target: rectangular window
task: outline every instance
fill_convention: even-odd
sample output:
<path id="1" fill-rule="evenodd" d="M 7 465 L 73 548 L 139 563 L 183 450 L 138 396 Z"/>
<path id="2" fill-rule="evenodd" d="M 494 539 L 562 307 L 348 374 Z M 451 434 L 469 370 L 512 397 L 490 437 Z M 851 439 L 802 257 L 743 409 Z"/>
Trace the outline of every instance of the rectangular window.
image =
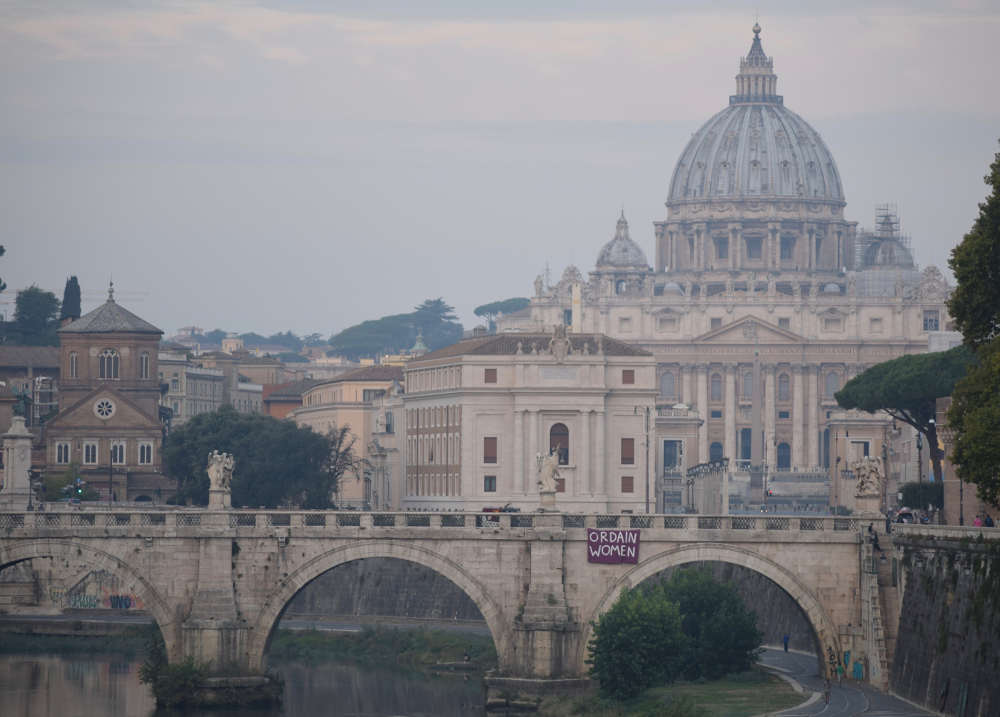
<path id="1" fill-rule="evenodd" d="M 842 331 L 843 323 L 841 318 L 825 318 L 823 324 L 825 331 L 836 332 Z"/>
<path id="2" fill-rule="evenodd" d="M 484 475 L 484 481 L 483 488 L 484 492 L 496 492 L 497 488 L 497 480 L 495 475 Z"/>
<path id="3" fill-rule="evenodd" d="M 728 259 L 728 239 L 723 237 L 715 237 L 714 241 L 716 252 L 716 259 Z"/>
<path id="4" fill-rule="evenodd" d="M 786 329 L 790 329 L 790 318 L 778 318 L 778 324 L 779 328 Z"/>
<path id="5" fill-rule="evenodd" d="M 62 465 L 68 464 L 70 461 L 70 444 L 67 442 L 61 442 L 56 444 L 56 463 Z"/>
<path id="6" fill-rule="evenodd" d="M 126 446 L 124 442 L 119 441 L 111 443 L 111 459 L 113 465 L 121 465 L 125 464 L 125 460 Z"/>
<path id="7" fill-rule="evenodd" d="M 484 371 L 484 383 L 493 384 L 497 383 L 497 368 L 485 368 Z"/>
<path id="8" fill-rule="evenodd" d="M 722 318 L 710 318 L 710 325 L 711 329 L 716 329 L 721 327 L 722 323 Z"/>
<path id="9" fill-rule="evenodd" d="M 629 317 L 623 317 L 619 319 L 618 326 L 620 333 L 630 333 L 632 328 L 632 319 Z"/>
<path id="10" fill-rule="evenodd" d="M 751 260 L 757 260 L 761 259 L 762 253 L 762 239 L 759 237 L 749 237 L 745 238 L 747 258 Z"/>
<path id="11" fill-rule="evenodd" d="M 635 463 L 634 438 L 621 438 L 621 465 L 632 465 Z"/>
<path id="12" fill-rule="evenodd" d="M 928 310 L 923 312 L 923 331 L 939 331 L 939 314 L 937 310 Z"/>
<path id="13" fill-rule="evenodd" d="M 634 476 L 621 476 L 621 493 L 634 493 Z"/>
<path id="14" fill-rule="evenodd" d="M 153 448 L 152 443 L 147 442 L 138 444 L 139 460 L 139 465 L 151 465 L 153 462 Z"/>
<path id="15" fill-rule="evenodd" d="M 883 322 L 881 318 L 871 318 L 869 324 L 870 333 L 877 334 L 883 333 Z"/>
<path id="16" fill-rule="evenodd" d="M 713 418 L 722 418 L 722 411 L 720 410 L 712 410 L 710 413 L 710 417 Z"/>
<path id="17" fill-rule="evenodd" d="M 789 420 L 790 418 L 790 412 L 788 411 L 780 411 L 779 410 L 778 415 L 779 420 Z"/>
<path id="18" fill-rule="evenodd" d="M 632 369 L 624 369 L 622 372 L 622 383 L 626 385 L 631 385 L 635 383 L 635 371 Z"/>
<path id="19" fill-rule="evenodd" d="M 148 379 L 149 375 L 150 359 L 149 354 L 144 352 L 140 355 L 139 372 L 139 379 Z"/>
<path id="20" fill-rule="evenodd" d="M 568 326 L 572 326 L 572 309 L 565 309 L 563 312 L 563 321 L 564 325 Z"/>
<path id="21" fill-rule="evenodd" d="M 98 446 L 96 442 L 88 442 L 84 444 L 84 450 L 83 463 L 87 465 L 96 465 L 98 462 Z"/>
<path id="22" fill-rule="evenodd" d="M 69 356 L 69 372 L 71 378 L 78 378 L 78 356 L 77 352 L 71 352 Z"/>
<path id="23" fill-rule="evenodd" d="M 794 248 L 795 244 L 795 238 L 791 236 L 782 236 L 780 242 L 780 259 L 784 261 L 788 261 L 793 259 Z"/>
<path id="24" fill-rule="evenodd" d="M 394 417 L 392 411 L 387 411 L 385 414 L 385 432 L 388 434 L 394 434 Z"/>
<path id="25" fill-rule="evenodd" d="M 483 464 L 497 464 L 497 437 L 484 437 L 483 442 Z"/>
<path id="26" fill-rule="evenodd" d="M 566 483 L 564 478 L 556 478 L 556 493 L 564 493 L 566 490 Z"/>
<path id="27" fill-rule="evenodd" d="M 677 331 L 678 325 L 678 321 L 676 317 L 672 316 L 667 316 L 665 317 L 659 317 L 657 325 L 659 331 L 668 331 L 673 332 Z"/>
<path id="28" fill-rule="evenodd" d="M 654 284 L 654 296 L 663 296 L 664 292 L 665 284 Z"/>

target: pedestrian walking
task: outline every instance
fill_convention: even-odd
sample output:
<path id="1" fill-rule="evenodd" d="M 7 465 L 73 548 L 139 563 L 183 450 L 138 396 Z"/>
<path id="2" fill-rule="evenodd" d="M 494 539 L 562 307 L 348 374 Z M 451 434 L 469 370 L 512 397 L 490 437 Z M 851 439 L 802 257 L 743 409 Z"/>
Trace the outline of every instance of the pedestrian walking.
<path id="1" fill-rule="evenodd" d="M 838 686 L 842 686 L 843 679 L 844 675 L 844 667 L 842 663 L 838 662 L 836 671 L 838 682 Z"/>
<path id="2" fill-rule="evenodd" d="M 790 637 L 788 633 L 784 634 L 782 639 L 783 641 L 784 652 L 788 652 Z"/>

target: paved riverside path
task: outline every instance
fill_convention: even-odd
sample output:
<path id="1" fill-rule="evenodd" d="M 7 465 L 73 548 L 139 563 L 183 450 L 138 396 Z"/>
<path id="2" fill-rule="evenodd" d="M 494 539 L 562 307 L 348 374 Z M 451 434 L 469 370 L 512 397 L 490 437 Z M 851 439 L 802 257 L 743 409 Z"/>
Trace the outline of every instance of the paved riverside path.
<path id="1" fill-rule="evenodd" d="M 856 715 L 870 715 L 874 717 L 922 717 L 935 714 L 921 709 L 903 700 L 845 678 L 841 687 L 833 679 L 830 704 L 825 704 L 822 695 L 824 682 L 818 673 L 818 663 L 815 655 L 794 651 L 786 653 L 780 648 L 765 648 L 760 660 L 762 664 L 776 669 L 801 684 L 806 690 L 803 701 L 807 700 L 810 692 L 819 692 L 818 700 L 778 713 L 784 717 L 793 717 L 811 715 L 821 715 L 825 717 L 852 717 Z"/>

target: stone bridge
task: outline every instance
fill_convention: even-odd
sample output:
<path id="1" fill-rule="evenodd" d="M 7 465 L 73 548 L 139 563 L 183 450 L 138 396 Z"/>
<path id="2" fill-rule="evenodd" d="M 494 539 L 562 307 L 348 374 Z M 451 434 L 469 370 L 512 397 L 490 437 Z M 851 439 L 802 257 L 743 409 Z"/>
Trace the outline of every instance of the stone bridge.
<path id="1" fill-rule="evenodd" d="M 863 648 L 847 642 L 863 618 L 864 524 L 853 518 L 768 516 L 401 513 L 89 507 L 52 512 L 0 512 L 0 569 L 28 560 L 45 566 L 53 582 L 72 587 L 93 570 L 107 571 L 144 606 L 160 627 L 171 662 L 189 655 L 221 668 L 235 666 L 252 671 L 262 670 L 270 637 L 291 598 L 314 578 L 341 564 L 368 558 L 393 558 L 418 563 L 447 577 L 476 603 L 493 635 L 502 676 L 533 678 L 583 677 L 591 623 L 614 603 L 620 592 L 668 568 L 698 561 L 718 561 L 743 566 L 764 575 L 786 591 L 806 614 L 823 652 Z M 587 528 L 638 529 L 640 541 L 637 564 L 588 563 Z"/>

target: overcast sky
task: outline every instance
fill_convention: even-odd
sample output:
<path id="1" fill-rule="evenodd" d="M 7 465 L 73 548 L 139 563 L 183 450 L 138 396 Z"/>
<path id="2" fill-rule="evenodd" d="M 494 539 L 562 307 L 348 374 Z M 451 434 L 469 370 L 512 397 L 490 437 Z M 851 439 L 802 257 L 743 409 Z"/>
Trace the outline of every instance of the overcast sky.
<path id="1" fill-rule="evenodd" d="M 332 333 L 364 319 L 406 311 L 427 297 L 443 296 L 471 327 L 475 305 L 532 292 L 532 279 L 549 264 L 554 281 L 569 262 L 589 272 L 623 205 L 634 237 L 653 262 L 653 221 L 662 220 L 671 171 L 692 132 L 728 102 L 757 11 L 785 103 L 817 128 L 838 161 L 850 218 L 870 227 L 876 203 L 895 202 L 920 264 L 945 266 L 950 250 L 968 229 L 987 190 L 982 181 L 1000 138 L 1000 4 L 993 2 L 701 2 L 557 0 L 290 1 L 155 2 L 151 0 L 0 0 L 0 242 L 6 246 L 0 273 L 7 285 L 0 308 L 12 315 L 15 291 L 34 283 L 61 296 L 66 277 L 79 276 L 86 311 L 102 300 L 112 275 L 122 304 L 169 333 L 190 323 L 209 329 Z"/>

